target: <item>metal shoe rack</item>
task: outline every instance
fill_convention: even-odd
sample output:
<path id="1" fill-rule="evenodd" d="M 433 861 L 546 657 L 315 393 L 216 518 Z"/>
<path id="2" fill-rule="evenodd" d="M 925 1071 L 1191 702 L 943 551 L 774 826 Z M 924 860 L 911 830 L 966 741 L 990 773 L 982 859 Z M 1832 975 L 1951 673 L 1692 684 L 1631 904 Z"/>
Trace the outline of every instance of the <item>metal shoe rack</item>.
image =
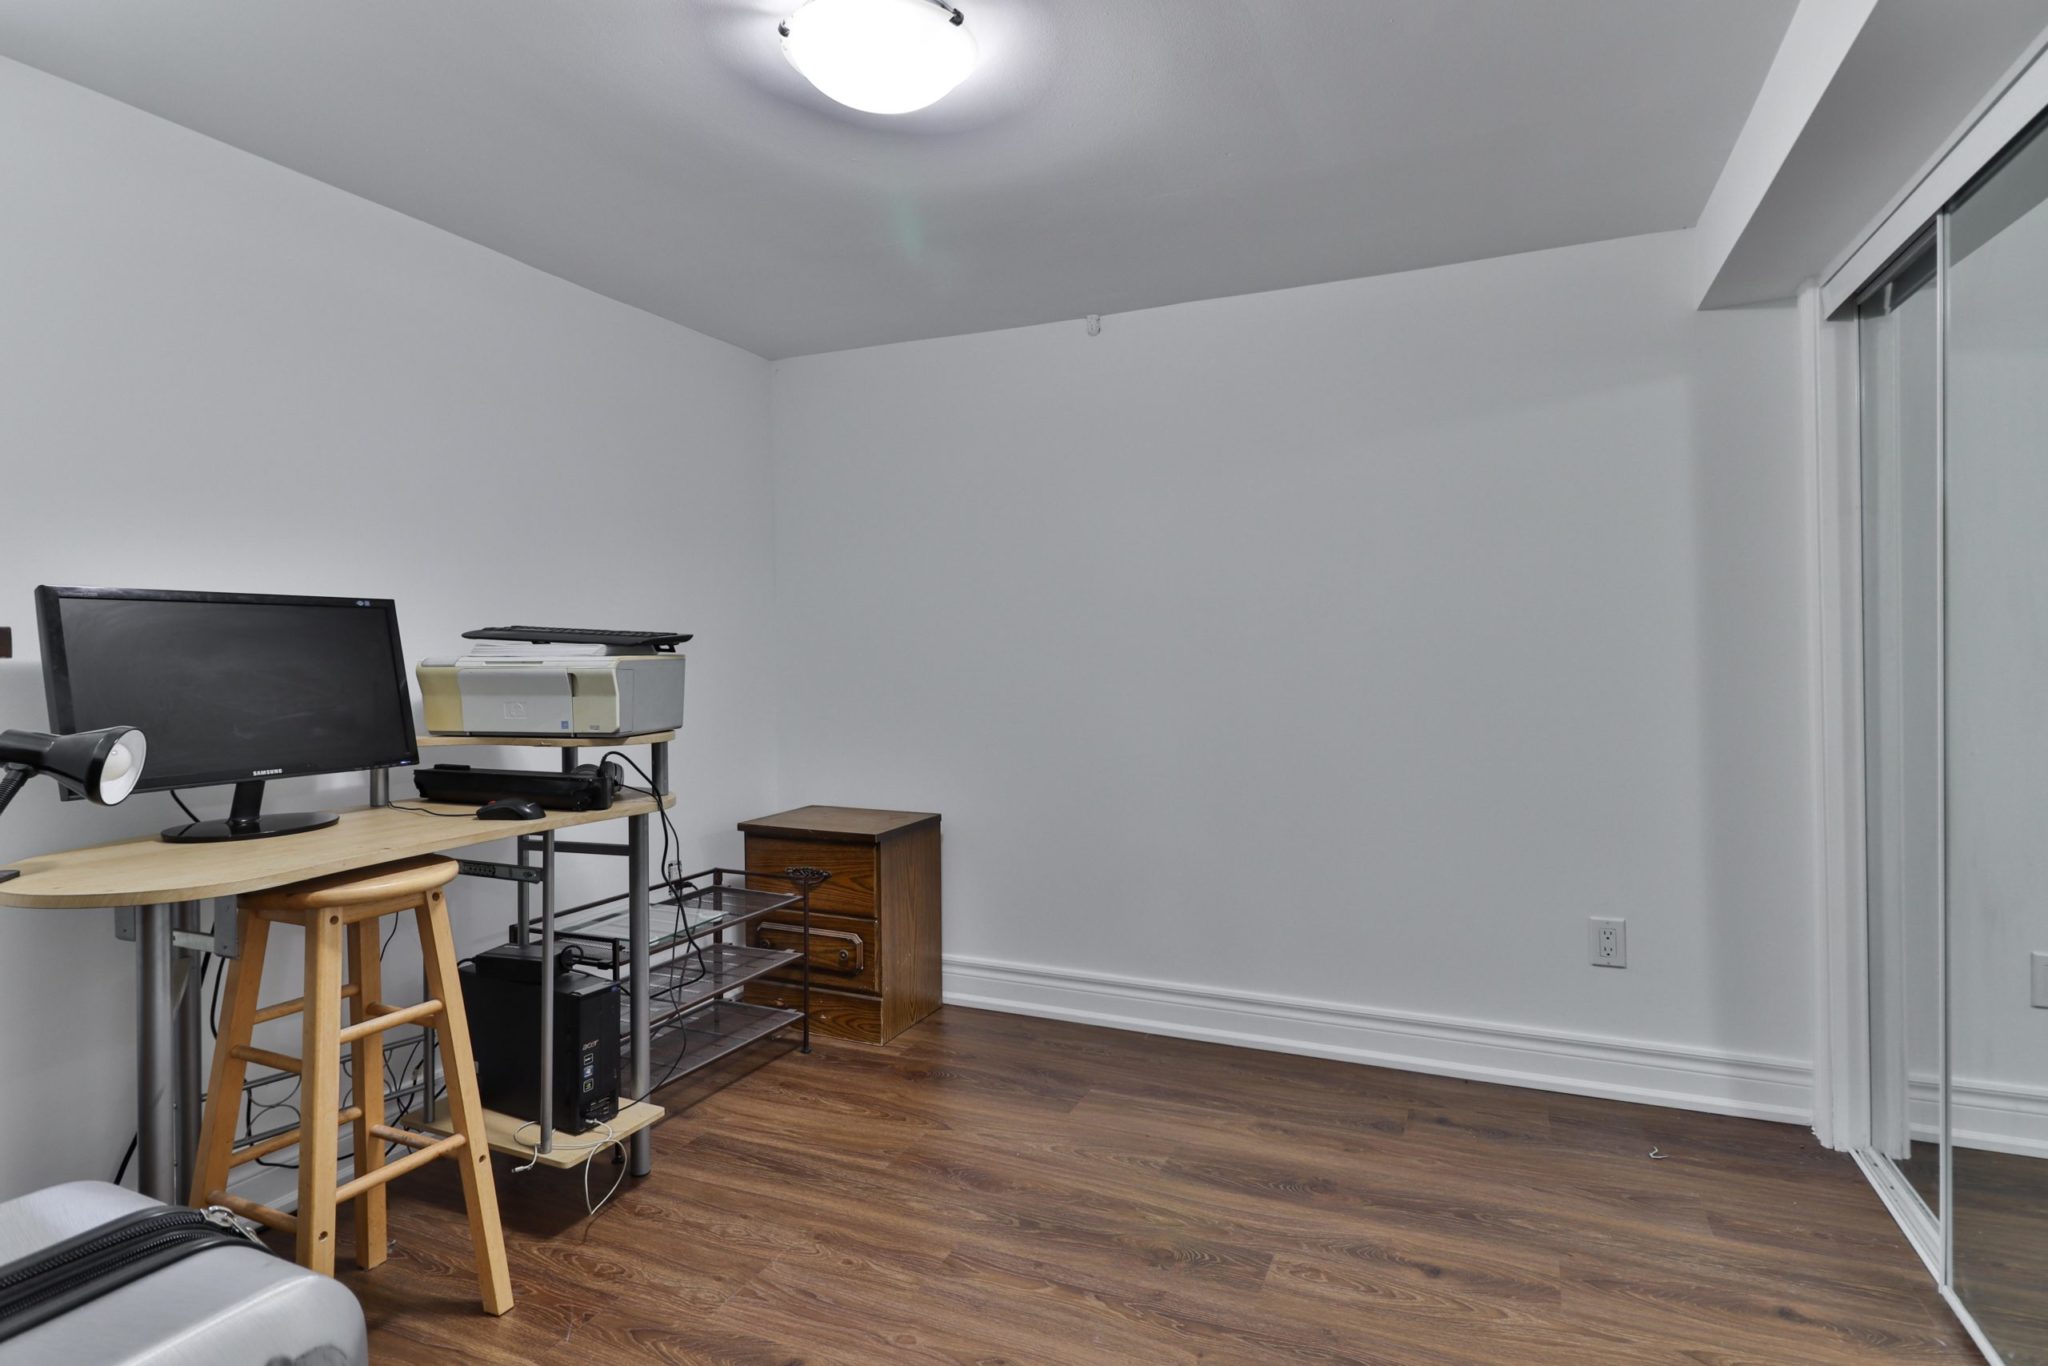
<path id="1" fill-rule="evenodd" d="M 649 1068 L 661 1067 L 650 1094 L 740 1049 L 793 1025 L 801 1029 L 801 1051 L 809 1052 L 809 893 L 824 877 L 799 868 L 780 875 L 714 867 L 649 889 L 656 896 L 655 919 L 670 916 L 670 927 L 649 935 Z M 556 936 L 588 949 L 580 967 L 609 974 L 629 994 L 632 940 L 622 894 L 569 909 Z M 778 1009 L 726 999 L 743 985 L 791 965 L 801 968 L 803 1009 Z M 750 925 L 774 912 L 794 913 L 804 926 L 800 947 L 784 950 L 755 947 L 745 942 Z M 633 1043 L 629 1034 L 624 1040 L 628 1063 Z"/>

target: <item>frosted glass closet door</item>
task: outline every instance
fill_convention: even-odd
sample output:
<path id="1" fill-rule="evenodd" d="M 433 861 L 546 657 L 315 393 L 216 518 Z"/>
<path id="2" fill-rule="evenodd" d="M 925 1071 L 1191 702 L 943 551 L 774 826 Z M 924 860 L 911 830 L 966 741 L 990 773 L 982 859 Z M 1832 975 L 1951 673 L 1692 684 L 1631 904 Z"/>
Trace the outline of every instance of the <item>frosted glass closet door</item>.
<path id="1" fill-rule="evenodd" d="M 2031 954 L 2048 951 L 2048 206 L 2048 140 L 2036 138 L 1958 205 L 1947 220 L 1946 493 L 1946 866 L 1953 1268 L 1955 1290 L 2009 1363 L 2048 1362 L 2048 1010 L 2032 1006 Z"/>

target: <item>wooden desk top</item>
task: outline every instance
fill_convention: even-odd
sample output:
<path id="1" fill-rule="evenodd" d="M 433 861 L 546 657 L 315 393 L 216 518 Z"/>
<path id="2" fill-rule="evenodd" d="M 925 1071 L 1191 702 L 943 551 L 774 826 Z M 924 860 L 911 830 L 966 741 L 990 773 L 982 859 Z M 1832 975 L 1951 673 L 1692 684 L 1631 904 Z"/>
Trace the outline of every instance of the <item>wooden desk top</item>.
<path id="1" fill-rule="evenodd" d="M 408 802 L 402 807 L 345 809 L 338 824 L 327 829 L 270 838 L 202 844 L 170 844 L 150 836 L 30 858 L 13 865 L 23 876 L 0 884 L 0 906 L 35 908 L 89 908 L 183 902 L 232 895 L 405 858 L 552 830 L 653 813 L 653 799 L 635 795 L 599 812 L 547 811 L 542 819 L 526 821 L 484 821 L 473 819 L 474 806 Z M 472 818 L 465 821 L 422 814 L 410 806 Z"/>

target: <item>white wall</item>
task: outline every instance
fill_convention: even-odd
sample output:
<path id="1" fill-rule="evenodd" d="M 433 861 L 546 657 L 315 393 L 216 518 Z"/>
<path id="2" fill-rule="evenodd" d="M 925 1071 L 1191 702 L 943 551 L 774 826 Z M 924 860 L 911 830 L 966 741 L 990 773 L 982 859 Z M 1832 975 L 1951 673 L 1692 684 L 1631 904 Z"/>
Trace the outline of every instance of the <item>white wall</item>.
<path id="1" fill-rule="evenodd" d="M 677 822 L 693 863 L 737 855 L 733 821 L 772 809 L 772 701 L 761 683 L 771 657 L 767 365 L 754 356 L 579 289 L 444 233 L 38 72 L 0 60 L 0 469 L 0 623 L 15 627 L 16 659 L 0 662 L 0 724 L 41 728 L 45 721 L 30 590 L 41 582 L 382 595 L 398 599 L 408 656 L 451 652 L 461 629 L 517 619 L 692 629 L 690 724 L 676 747 Z M 113 939 L 110 912 L 0 911 L 0 1069 L 15 1100 L 0 1107 L 0 1196 L 59 1179 L 110 1175 L 133 1127 L 133 951 Z M 53 785 L 38 779 L 0 819 L 0 859 L 154 829 L 177 818 L 168 796 L 145 795 L 114 811 L 58 802 Z M 459 932 L 472 945 L 501 939 L 511 891 L 459 884 L 453 893 Z M 361 802 L 360 777 L 284 786 L 270 804 Z M 394 980 L 412 981 L 414 956 L 393 945 Z M 222 790 L 199 794 L 202 807 L 224 807 Z"/>
<path id="2" fill-rule="evenodd" d="M 1671 235 L 1109 318 L 1097 339 L 1076 323 L 801 359 L 769 368 L 757 359 L 27 68 L 1 61 L 0 234 L 0 440 L 16 660 L 0 663 L 0 725 L 43 721 L 29 588 L 52 581 L 393 595 L 412 657 L 449 650 L 464 627 L 519 616 L 692 628 L 692 716 L 675 763 L 691 862 L 734 855 L 733 819 L 805 800 L 933 808 L 946 813 L 948 997 L 1302 1050 L 1791 1118 L 1807 1107 L 1811 823 L 1796 319 L 1789 310 L 1690 311 L 1687 238 Z M 61 1141 L 43 1107 L 0 1106 L 0 1192 L 113 1169 L 131 1127 L 133 961 L 104 912 L 0 915 L 0 1073 L 27 1093 L 65 1097 Z M 0 859 L 153 829 L 173 818 L 162 795 L 112 811 L 62 805 L 40 780 L 0 820 Z M 1629 917 L 1631 967 L 1607 972 L 1585 964 L 1587 914 Z M 509 891 L 457 887 L 459 929 L 475 945 L 500 936 Z M 360 781 L 331 778 L 275 800 L 355 801 Z"/>
<path id="3" fill-rule="evenodd" d="M 780 739 L 782 799 L 940 810 L 945 816 L 947 998 L 1787 1118 L 1808 1115 L 1815 852 L 1806 627 L 1810 587 L 1796 317 L 1791 307 L 1693 313 L 1695 244 L 1672 234 L 1107 318 L 1095 339 L 1078 322 L 783 361 L 774 366 L 778 619 L 786 653 Z M 1587 965 L 1587 915 L 1628 917 L 1630 967 Z"/>

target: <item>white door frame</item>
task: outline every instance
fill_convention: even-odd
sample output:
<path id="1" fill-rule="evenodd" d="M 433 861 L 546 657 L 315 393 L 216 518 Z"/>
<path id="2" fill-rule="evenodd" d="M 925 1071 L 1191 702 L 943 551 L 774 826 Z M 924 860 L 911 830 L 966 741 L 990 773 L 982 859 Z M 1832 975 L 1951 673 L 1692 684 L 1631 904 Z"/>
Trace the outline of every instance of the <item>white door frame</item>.
<path id="1" fill-rule="evenodd" d="M 1818 907 L 1814 1070 L 1816 1135 L 1829 1147 L 1850 1152 L 1870 1142 L 1870 1052 L 1863 736 L 1862 507 L 1857 326 L 1854 321 L 1830 321 L 1823 315 L 1820 289 L 1811 283 L 1801 290 L 1802 352 L 1808 379 L 1808 495 L 1815 514 L 1811 569 L 1816 613 L 1811 660 L 1815 683 L 1810 701 L 1820 779 L 1817 818 L 1819 859 L 1814 874 Z"/>

